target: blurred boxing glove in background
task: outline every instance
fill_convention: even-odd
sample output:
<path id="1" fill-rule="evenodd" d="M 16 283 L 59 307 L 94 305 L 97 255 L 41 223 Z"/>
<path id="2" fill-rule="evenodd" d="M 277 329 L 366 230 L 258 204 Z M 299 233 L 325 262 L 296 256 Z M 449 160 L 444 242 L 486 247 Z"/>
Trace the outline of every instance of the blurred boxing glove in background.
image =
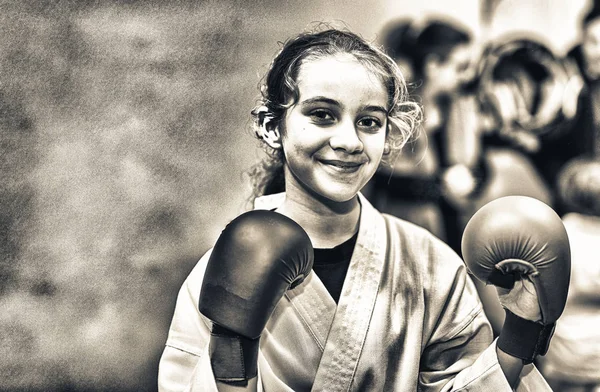
<path id="1" fill-rule="evenodd" d="M 526 363 L 531 363 L 537 355 L 544 355 L 547 351 L 556 321 L 562 313 L 566 302 L 570 276 L 570 248 L 566 231 L 560 218 L 550 207 L 536 199 L 522 196 L 507 196 L 490 202 L 476 212 L 466 226 L 462 241 L 463 257 L 471 273 L 483 283 L 496 285 L 500 301 L 506 312 L 506 317 L 498 342 L 498 348 L 512 356 L 520 358 Z"/>
<path id="2" fill-rule="evenodd" d="M 249 380 L 257 375 L 257 361 L 260 336 L 275 307 L 287 290 L 300 284 L 311 271 L 314 257 L 312 244 L 306 232 L 294 221 L 281 214 L 266 210 L 257 210 L 244 213 L 229 223 L 222 232 L 211 253 L 201 288 L 199 303 L 199 311 L 213 322 L 210 344 L 211 365 L 216 379 L 224 382 Z"/>
<path id="3" fill-rule="evenodd" d="M 483 63 L 478 93 L 478 97 L 482 106 L 493 113 L 499 123 L 498 128 L 499 136 L 530 153 L 538 151 L 541 147 L 541 141 L 545 139 L 555 139 L 573 126 L 577 113 L 577 102 L 583 87 L 583 81 L 570 59 L 558 56 L 551 51 L 547 43 L 530 38 L 509 37 L 491 44 L 490 50 Z"/>
<path id="4" fill-rule="evenodd" d="M 557 186 L 559 197 L 567 212 L 575 212 L 587 215 L 600 216 L 600 160 L 587 157 L 581 157 L 573 159 L 563 166 L 558 176 Z"/>

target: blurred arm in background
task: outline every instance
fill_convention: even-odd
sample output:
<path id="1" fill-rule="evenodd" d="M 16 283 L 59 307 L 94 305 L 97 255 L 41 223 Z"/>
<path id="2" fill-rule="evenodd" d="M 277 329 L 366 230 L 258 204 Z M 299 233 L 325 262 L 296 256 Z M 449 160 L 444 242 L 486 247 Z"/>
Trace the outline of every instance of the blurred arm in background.
<path id="1" fill-rule="evenodd" d="M 560 196 L 568 213 L 562 218 L 568 234 L 571 247 L 572 265 L 570 285 L 567 302 L 564 313 L 556 328 L 553 342 L 547 355 L 540 359 L 540 367 L 551 386 L 558 391 L 600 391 L 600 306 L 600 264 L 598 256 L 598 240 L 600 236 L 600 161 L 596 158 L 577 158 L 568 163 L 560 173 L 558 185 Z"/>

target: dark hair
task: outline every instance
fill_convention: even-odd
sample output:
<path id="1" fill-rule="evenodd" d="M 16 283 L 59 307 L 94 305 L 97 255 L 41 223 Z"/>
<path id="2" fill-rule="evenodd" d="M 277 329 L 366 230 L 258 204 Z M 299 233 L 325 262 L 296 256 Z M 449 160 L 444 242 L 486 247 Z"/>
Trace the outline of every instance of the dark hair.
<path id="1" fill-rule="evenodd" d="M 425 60 L 429 55 L 434 54 L 438 56 L 441 61 L 446 61 L 452 51 L 459 45 L 471 42 L 471 36 L 467 29 L 456 21 L 448 19 L 431 19 L 417 35 L 415 42 L 415 49 L 414 62 L 415 72 L 421 76 L 423 75 L 423 68 L 425 65 Z"/>
<path id="2" fill-rule="evenodd" d="M 416 32 L 413 26 L 413 21 L 410 19 L 401 19 L 388 23 L 382 31 L 382 40 L 383 48 L 390 57 L 394 59 L 403 58 L 411 62 L 415 55 L 415 34 Z"/>
<path id="3" fill-rule="evenodd" d="M 299 97 L 297 78 L 301 65 L 307 60 L 344 53 L 353 55 L 359 62 L 381 78 L 388 91 L 388 122 L 390 126 L 387 136 L 387 140 L 393 153 L 399 151 L 412 134 L 421 118 L 421 108 L 414 102 L 409 101 L 406 83 L 395 61 L 374 45 L 369 43 L 355 33 L 333 28 L 328 28 L 321 31 L 303 33 L 287 41 L 272 62 L 268 71 L 260 86 L 261 95 L 258 106 L 252 111 L 255 130 L 259 130 L 267 116 L 274 125 L 279 126 L 287 110 L 296 103 Z M 252 168 L 249 173 L 253 183 L 254 197 L 264 194 L 273 193 L 284 190 L 283 167 L 285 160 L 282 149 L 274 149 L 266 146 L 267 158 Z M 394 153 L 384 156 L 384 161 L 388 161 Z"/>

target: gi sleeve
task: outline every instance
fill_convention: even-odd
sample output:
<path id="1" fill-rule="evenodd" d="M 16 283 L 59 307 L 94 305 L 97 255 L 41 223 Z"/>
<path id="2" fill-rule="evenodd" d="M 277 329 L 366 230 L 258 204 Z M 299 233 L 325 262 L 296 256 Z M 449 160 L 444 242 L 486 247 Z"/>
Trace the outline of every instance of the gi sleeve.
<path id="1" fill-rule="evenodd" d="M 211 323 L 198 311 L 198 304 L 201 285 L 210 251 L 196 265 L 181 287 L 177 299 L 175 309 L 164 350 L 159 363 L 158 374 L 158 392 L 191 391 L 218 392 L 209 357 L 208 346 L 210 335 Z M 259 364 L 258 392 L 262 392 Z"/>
<path id="2" fill-rule="evenodd" d="M 430 337 L 421 357 L 419 380 L 419 391 L 470 391 L 474 392 L 495 391 L 512 391 L 498 362 L 496 351 L 496 341 L 492 341 L 491 327 L 484 313 L 474 285 L 468 276 L 465 269 L 462 265 L 458 270 L 446 293 L 446 299 L 440 311 Z M 551 391 L 550 387 L 533 365 L 526 365 L 522 372 L 516 391 Z"/>

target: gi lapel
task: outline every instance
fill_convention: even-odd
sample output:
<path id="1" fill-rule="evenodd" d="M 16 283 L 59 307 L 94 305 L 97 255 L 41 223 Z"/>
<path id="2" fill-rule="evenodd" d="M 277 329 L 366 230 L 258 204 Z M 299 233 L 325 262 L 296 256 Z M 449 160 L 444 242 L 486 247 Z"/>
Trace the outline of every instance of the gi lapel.
<path id="1" fill-rule="evenodd" d="M 311 273 L 302 284 L 292 290 L 289 290 L 285 295 L 296 312 L 313 337 L 320 351 L 323 352 L 327 338 L 336 310 L 336 304 L 319 278 L 315 273 Z M 263 196 L 255 200 L 255 209 L 273 209 L 279 207 L 285 198 L 285 193 Z"/>
<path id="2" fill-rule="evenodd" d="M 291 305 L 311 334 L 317 345 L 323 352 L 314 381 L 312 391 L 350 391 L 371 319 L 380 283 L 386 253 L 387 241 L 385 220 L 360 193 L 361 213 L 358 238 L 337 308 L 334 301 L 316 274 L 311 273 L 303 284 L 285 294 Z M 285 199 L 285 193 L 265 196 L 256 200 L 255 209 L 274 209 Z"/>
<path id="3" fill-rule="evenodd" d="M 363 196 L 359 195 L 362 206 L 358 239 L 344 284 L 342 292 L 328 337 L 312 390 L 333 392 L 350 390 L 354 376 L 366 337 L 374 307 L 382 274 L 387 243 L 385 220 Z"/>
<path id="4" fill-rule="evenodd" d="M 288 291 L 285 295 L 304 323 L 313 336 L 321 352 L 323 352 L 326 344 L 328 335 L 336 312 L 336 304 L 324 285 L 316 274 L 312 271 L 308 276 L 304 283 L 300 285 L 296 288 Z"/>

